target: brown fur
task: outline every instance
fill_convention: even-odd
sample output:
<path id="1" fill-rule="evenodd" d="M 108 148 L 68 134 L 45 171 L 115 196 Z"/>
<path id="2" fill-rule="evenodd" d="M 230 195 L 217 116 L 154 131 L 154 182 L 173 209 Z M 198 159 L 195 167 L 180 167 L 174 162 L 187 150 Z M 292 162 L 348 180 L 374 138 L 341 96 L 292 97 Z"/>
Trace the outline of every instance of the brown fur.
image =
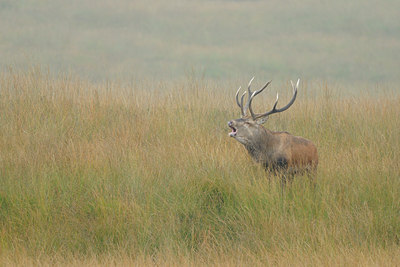
<path id="1" fill-rule="evenodd" d="M 262 164 L 268 169 L 282 169 L 287 170 L 293 173 L 297 173 L 307 171 L 315 171 L 318 164 L 318 158 L 316 146 L 309 140 L 302 137 L 294 136 L 286 132 L 273 132 L 266 129 L 251 118 L 243 118 L 231 121 L 228 125 L 234 130 L 230 135 L 244 145 L 254 160 Z"/>
<path id="2" fill-rule="evenodd" d="M 285 148 L 285 152 L 288 163 L 288 168 L 293 169 L 298 171 L 305 170 L 315 170 L 318 164 L 318 159 L 317 150 L 315 146 L 311 141 L 299 136 L 294 136 L 290 134 L 285 132 L 286 133 L 271 133 L 279 137 L 282 142 L 286 144 Z"/>

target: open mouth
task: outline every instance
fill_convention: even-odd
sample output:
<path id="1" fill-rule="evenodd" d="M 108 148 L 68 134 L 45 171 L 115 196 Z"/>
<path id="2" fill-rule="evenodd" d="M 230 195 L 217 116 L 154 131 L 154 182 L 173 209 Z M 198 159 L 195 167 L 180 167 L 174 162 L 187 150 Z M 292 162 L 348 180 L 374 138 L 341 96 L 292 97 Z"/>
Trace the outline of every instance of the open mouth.
<path id="1" fill-rule="evenodd" d="M 229 134 L 230 137 L 235 137 L 236 135 L 237 129 L 234 127 L 230 125 L 229 126 L 232 130 Z"/>

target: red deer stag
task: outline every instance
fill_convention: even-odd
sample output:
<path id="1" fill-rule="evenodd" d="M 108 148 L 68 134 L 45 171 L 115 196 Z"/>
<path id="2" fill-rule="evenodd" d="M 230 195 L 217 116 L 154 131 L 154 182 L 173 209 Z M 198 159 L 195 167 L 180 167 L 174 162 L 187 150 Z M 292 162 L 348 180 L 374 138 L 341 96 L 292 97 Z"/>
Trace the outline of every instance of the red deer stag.
<path id="1" fill-rule="evenodd" d="M 279 109 L 277 108 L 278 98 L 278 94 L 272 109 L 266 113 L 260 114 L 255 114 L 252 109 L 252 102 L 255 96 L 261 93 L 272 81 L 267 82 L 260 90 L 252 92 L 250 88 L 253 77 L 248 84 L 248 98 L 246 104 L 243 103 L 246 92 L 242 95 L 240 101 L 238 96 L 241 88 L 239 88 L 236 94 L 236 102 L 241 110 L 241 118 L 229 121 L 228 126 L 233 130 L 229 135 L 245 146 L 251 156 L 256 162 L 260 163 L 268 170 L 276 171 L 283 170 L 291 174 L 308 172 L 316 170 L 318 163 L 318 158 L 316 146 L 310 141 L 302 137 L 294 136 L 286 132 L 274 132 L 264 128 L 261 124 L 267 121 L 269 115 L 287 110 L 295 101 L 300 79 L 295 86 L 291 80 L 293 91 L 293 97 L 287 105 Z M 250 110 L 250 116 L 246 113 Z"/>

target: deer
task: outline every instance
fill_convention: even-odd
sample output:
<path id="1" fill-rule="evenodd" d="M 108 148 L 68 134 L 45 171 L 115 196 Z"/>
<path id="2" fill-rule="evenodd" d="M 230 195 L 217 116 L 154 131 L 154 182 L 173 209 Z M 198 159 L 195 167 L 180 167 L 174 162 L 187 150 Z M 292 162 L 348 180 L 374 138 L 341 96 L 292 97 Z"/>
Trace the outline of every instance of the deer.
<path id="1" fill-rule="evenodd" d="M 264 113 L 258 114 L 254 113 L 252 106 L 252 102 L 254 98 L 266 89 L 271 82 L 269 80 L 261 89 L 251 92 L 251 84 L 254 79 L 254 76 L 248 84 L 248 90 L 243 93 L 239 102 L 239 94 L 241 87 L 237 90 L 235 98 L 241 112 L 241 118 L 232 120 L 228 122 L 228 126 L 232 130 L 228 135 L 235 139 L 245 147 L 250 155 L 256 162 L 261 164 L 266 170 L 275 173 L 279 172 L 283 173 L 283 177 L 289 177 L 293 178 L 294 174 L 303 173 L 311 174 L 316 171 L 318 163 L 317 147 L 309 140 L 299 136 L 295 136 L 287 132 L 275 132 L 267 129 L 262 126 L 268 119 L 270 115 L 282 112 L 290 108 L 296 100 L 300 79 L 298 79 L 295 86 L 291 80 L 293 95 L 288 104 L 281 108 L 277 108 L 279 94 L 277 93 L 276 100 L 271 110 Z M 244 106 L 244 96 L 248 93 L 246 104 Z"/>

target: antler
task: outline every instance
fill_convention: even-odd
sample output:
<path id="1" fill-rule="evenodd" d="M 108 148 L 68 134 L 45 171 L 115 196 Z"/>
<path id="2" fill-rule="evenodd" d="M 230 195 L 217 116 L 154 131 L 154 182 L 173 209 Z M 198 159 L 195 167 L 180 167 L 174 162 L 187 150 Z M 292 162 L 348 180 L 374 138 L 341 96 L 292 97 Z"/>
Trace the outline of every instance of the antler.
<path id="1" fill-rule="evenodd" d="M 248 86 L 248 98 L 245 106 L 243 106 L 244 96 L 246 95 L 246 91 L 242 94 L 241 99 L 239 104 L 239 100 L 238 96 L 241 89 L 241 87 L 237 90 L 236 97 L 236 101 L 237 105 L 241 108 L 241 111 L 242 117 L 246 116 L 247 110 L 250 110 L 250 112 L 253 118 L 254 118 L 253 113 L 251 108 L 251 104 L 252 98 L 263 91 L 271 82 L 272 81 L 267 82 L 262 88 L 254 92 L 251 91 L 251 84 L 255 77 L 254 77 L 249 81 Z"/>
<path id="2" fill-rule="evenodd" d="M 277 92 L 277 97 L 273 107 L 271 110 L 265 113 L 261 114 L 254 114 L 252 110 L 251 105 L 252 101 L 256 95 L 260 93 L 270 82 L 267 83 L 266 86 L 258 91 L 254 92 L 250 97 L 248 101 L 249 103 L 249 109 L 253 120 L 257 120 L 258 119 L 267 117 L 272 114 L 282 112 L 288 109 L 294 102 L 296 98 L 297 94 L 297 89 L 299 85 L 300 79 L 298 79 L 298 80 L 295 87 L 293 83 L 291 80 L 291 84 L 293 89 L 293 96 L 289 103 L 285 106 L 283 108 L 277 109 L 276 108 L 278 102 L 279 96 Z"/>
<path id="3" fill-rule="evenodd" d="M 241 115 L 244 116 L 246 115 L 244 114 L 246 114 L 244 109 L 243 108 L 243 103 L 244 97 L 246 93 L 245 91 L 241 97 L 241 100 L 239 104 L 239 101 L 238 96 L 241 89 L 241 87 L 239 87 L 238 91 L 237 89 L 236 97 L 235 95 L 237 105 L 241 108 Z"/>

